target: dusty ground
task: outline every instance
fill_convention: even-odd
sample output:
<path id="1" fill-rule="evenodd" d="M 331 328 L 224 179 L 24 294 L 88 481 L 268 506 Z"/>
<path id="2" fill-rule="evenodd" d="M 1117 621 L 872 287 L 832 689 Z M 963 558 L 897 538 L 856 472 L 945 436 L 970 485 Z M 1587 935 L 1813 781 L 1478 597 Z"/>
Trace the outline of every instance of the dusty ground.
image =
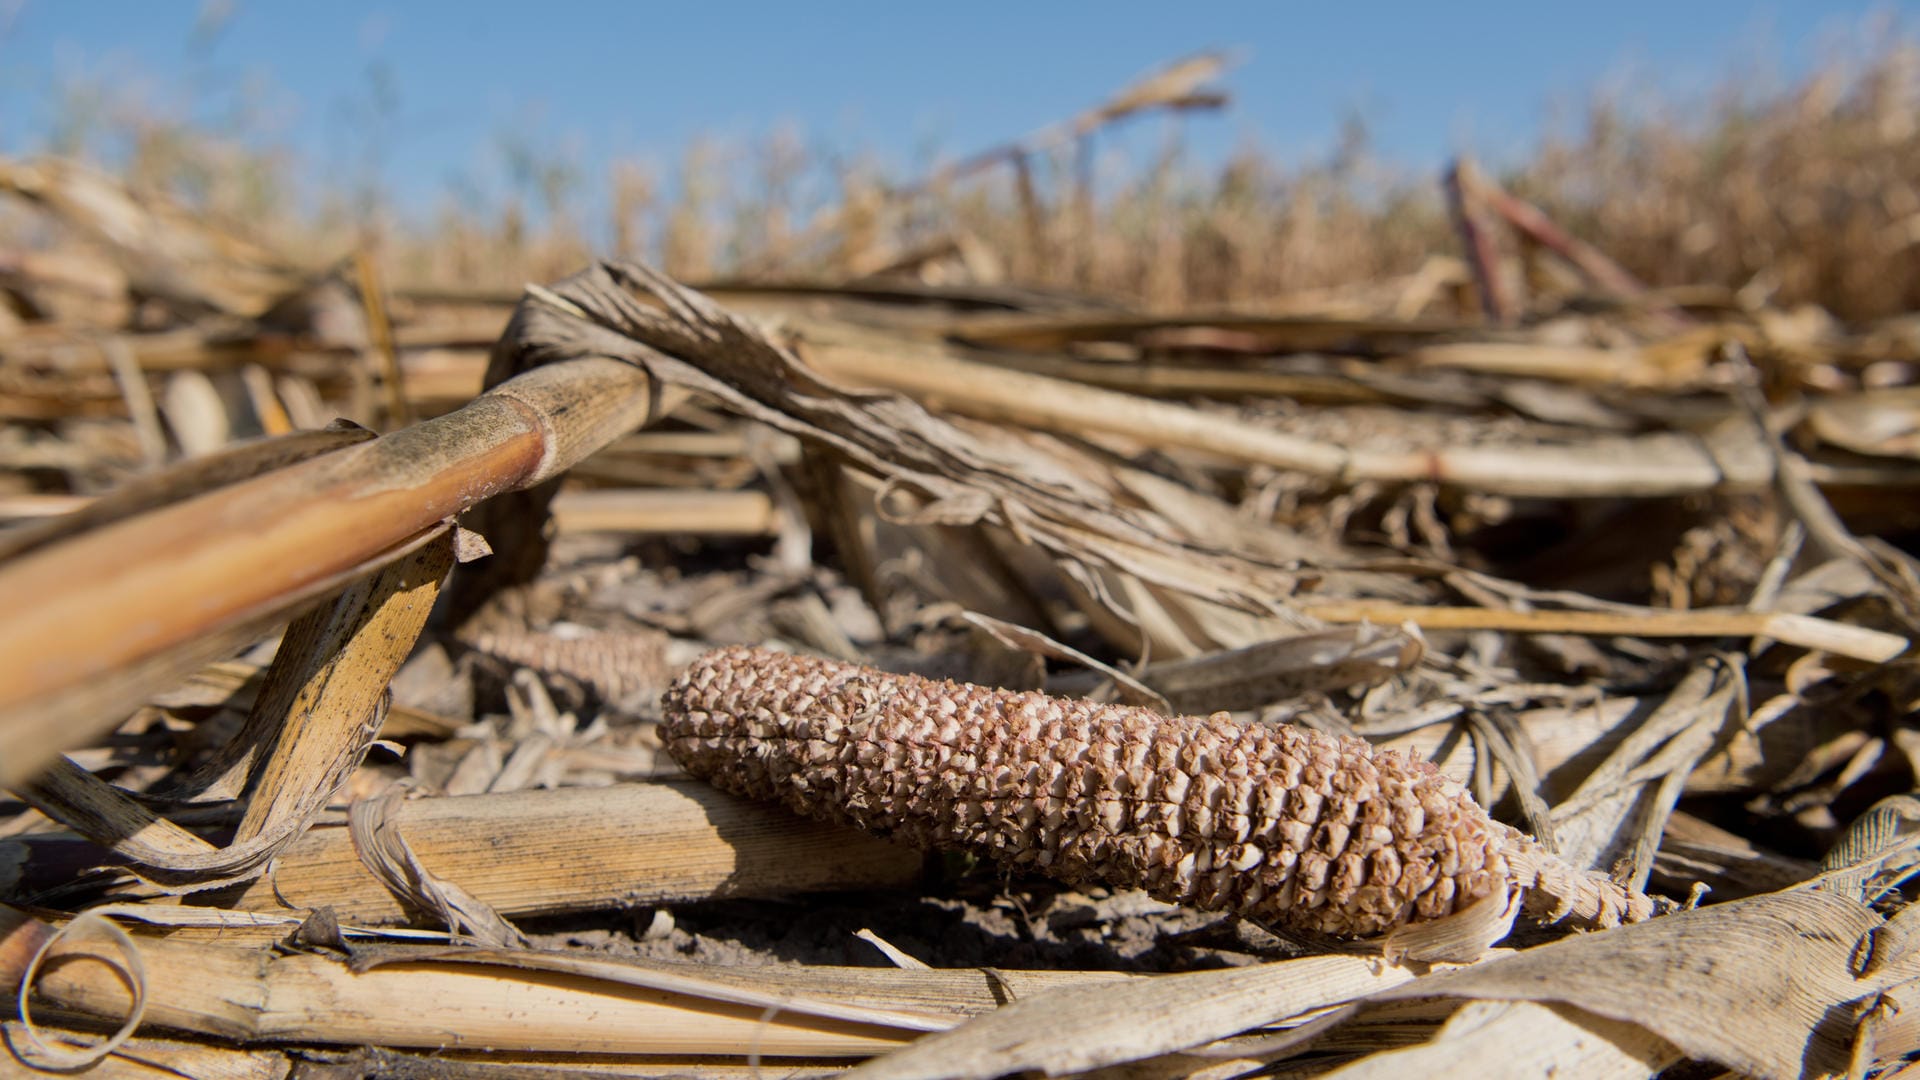
<path id="1" fill-rule="evenodd" d="M 907 955 L 935 967 L 989 967 L 1168 972 L 1231 966 L 1253 961 L 1263 941 L 1270 957 L 1285 945 L 1227 916 L 1174 909 L 1133 892 L 1065 891 L 1042 883 L 1021 883 L 1003 892 L 975 875 L 965 880 L 933 885 L 926 896 L 873 892 L 819 895 L 780 900 L 728 900 L 637 911 L 624 921 L 602 916 L 553 919 L 522 924 L 537 944 L 659 959 L 745 965 L 788 963 L 871 966 L 891 964 L 878 948 L 854 935 L 867 929 Z"/>

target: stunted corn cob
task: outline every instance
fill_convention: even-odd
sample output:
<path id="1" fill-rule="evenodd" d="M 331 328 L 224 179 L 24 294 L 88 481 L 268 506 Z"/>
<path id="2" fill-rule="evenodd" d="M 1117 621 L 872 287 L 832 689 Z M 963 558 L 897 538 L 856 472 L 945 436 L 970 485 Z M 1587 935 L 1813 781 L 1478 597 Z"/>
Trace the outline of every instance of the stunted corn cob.
<path id="1" fill-rule="evenodd" d="M 1162 900 L 1239 914 L 1288 929 L 1346 936 L 1376 935 L 1410 922 L 1441 917 L 1503 889 L 1528 889 L 1526 910 L 1542 918 L 1606 927 L 1653 914 L 1650 898 L 1562 863 L 1521 833 L 1490 818 L 1462 787 L 1425 762 L 1374 749 L 1362 740 L 1293 727 L 1236 724 L 1225 715 L 1168 718 L 1143 709 L 895 675 L 841 663 L 738 647 L 708 653 L 685 671 L 664 696 L 663 740 L 686 769 L 737 795 L 781 801 L 805 816 L 847 823 L 925 847 L 969 849 L 1071 882 L 1140 887 Z"/>

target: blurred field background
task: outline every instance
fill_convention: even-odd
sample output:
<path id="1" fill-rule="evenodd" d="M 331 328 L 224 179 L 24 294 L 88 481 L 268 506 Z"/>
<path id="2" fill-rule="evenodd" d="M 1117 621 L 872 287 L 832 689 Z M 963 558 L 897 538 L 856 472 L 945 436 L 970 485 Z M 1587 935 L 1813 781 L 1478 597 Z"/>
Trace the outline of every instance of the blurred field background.
<path id="1" fill-rule="evenodd" d="M 1247 104 L 1203 100 L 1076 139 L 1064 132 L 978 170 L 954 171 L 991 145 L 919 145 L 903 160 L 898 148 L 837 144 L 769 101 L 753 134 L 695 138 L 674 157 L 586 153 L 561 101 L 542 101 L 427 177 L 396 177 L 383 160 L 418 127 L 392 83 L 405 56 L 374 54 L 357 88 L 338 101 L 297 103 L 242 56 L 196 63 L 197 50 L 216 48 L 225 20 L 266 14 L 210 3 L 166 72 L 87 65 L 10 92 L 42 95 L 38 132 L 11 123 L 10 142 L 90 162 L 284 252 L 322 264 L 369 240 L 378 242 L 395 284 L 513 288 L 575 269 L 590 255 L 637 255 L 688 281 L 747 276 L 843 280 L 906 267 L 927 278 L 1011 281 L 1104 293 L 1158 310 L 1262 303 L 1402 275 L 1457 247 L 1439 181 L 1440 162 L 1419 163 L 1375 144 L 1360 93 L 1333 137 L 1281 152 L 1216 114 Z M 1915 37 L 1892 10 L 1829 18 L 1820 40 L 1776 41 L 1773 49 L 1702 49 L 1678 81 L 1627 57 L 1585 97 L 1556 85 L 1557 108 L 1542 130 L 1498 140 L 1499 157 L 1484 163 L 1501 183 L 1653 285 L 1717 285 L 1789 307 L 1811 302 L 1846 320 L 1886 315 L 1913 307 L 1920 203 L 1915 191 Z M 289 145 L 281 112 L 294 108 L 338 114 L 323 145 Z M 0 222 L 8 243 L 32 249 L 51 238 L 15 207 Z M 1382 70 L 1353 82 L 1384 85 L 1402 102 L 1423 92 Z M 1290 58 L 1228 52 L 1229 59 L 1278 67 Z M 1211 129 L 1210 153 L 1194 153 L 1191 125 Z M 1077 87 L 1088 106 L 1116 87 Z M 1222 130 L 1239 132 L 1238 144 L 1220 148 Z M 1059 81 L 1038 69 L 1014 77 Z"/>

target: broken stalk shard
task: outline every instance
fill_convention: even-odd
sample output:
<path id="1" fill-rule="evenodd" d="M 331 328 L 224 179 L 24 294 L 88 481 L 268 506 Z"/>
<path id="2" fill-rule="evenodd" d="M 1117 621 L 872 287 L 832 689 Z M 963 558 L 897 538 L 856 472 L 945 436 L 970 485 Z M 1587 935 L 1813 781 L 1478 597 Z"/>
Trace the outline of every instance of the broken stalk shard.
<path id="1" fill-rule="evenodd" d="M 1238 725 L 1224 713 L 1205 718 L 1163 716 L 1144 709 L 943 682 L 764 650 L 735 647 L 708 653 L 685 671 L 664 696 L 663 740 L 687 771 L 737 795 L 778 800 L 805 816 L 846 823 L 924 847 L 973 849 L 1014 867 L 1037 870 L 1066 881 L 1142 888 L 1161 900 L 1234 913 L 1293 930 L 1357 938 L 1448 915 L 1497 892 L 1525 891 L 1524 911 L 1537 918 L 1600 928 L 1653 915 L 1653 899 L 1561 861 L 1515 829 L 1493 820 L 1462 787 L 1426 762 L 1375 749 L 1362 740 L 1283 725 Z"/>

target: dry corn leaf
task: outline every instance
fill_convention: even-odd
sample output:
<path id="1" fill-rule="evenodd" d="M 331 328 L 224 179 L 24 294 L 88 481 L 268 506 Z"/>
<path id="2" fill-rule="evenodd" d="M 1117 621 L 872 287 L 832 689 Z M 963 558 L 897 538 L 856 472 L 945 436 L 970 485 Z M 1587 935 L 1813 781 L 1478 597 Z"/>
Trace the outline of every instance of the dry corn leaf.
<path id="1" fill-rule="evenodd" d="M 1819 1076 L 1846 1071 L 1855 1035 L 1852 1005 L 1920 974 L 1920 958 L 1909 956 L 1875 973 L 1856 975 L 1855 956 L 1867 934 L 1883 924 L 1880 916 L 1854 900 L 1824 892 L 1797 889 L 1676 914 L 1598 934 L 1577 936 L 1459 970 L 1434 974 L 1374 996 L 1379 1001 L 1438 996 L 1560 1003 L 1597 1016 L 1637 1025 L 1671 1042 L 1687 1054 L 1770 1080 Z"/>
<path id="2" fill-rule="evenodd" d="M 1654 1075 L 1681 1060 L 1682 1054 L 1670 1043 L 1634 1024 L 1601 1018 L 1563 1004 L 1539 1004 L 1521 1001 L 1474 1001 L 1460 1008 L 1430 1041 L 1414 1047 L 1374 1054 L 1324 1075 L 1329 1080 L 1397 1080 L 1404 1077 L 1472 1077 L 1476 1080 L 1530 1080 L 1547 1075 L 1557 1080 L 1633 1080 Z"/>
<path id="3" fill-rule="evenodd" d="M 1920 871 L 1920 800 L 1910 795 L 1898 795 L 1883 799 L 1853 821 L 1820 863 L 1821 889 L 1875 904 Z"/>
<path id="4" fill-rule="evenodd" d="M 1036 631 L 974 612 L 966 611 L 959 615 L 964 621 L 982 630 L 1007 647 L 1018 651 L 1079 664 L 1111 681 L 1121 700 L 1167 712 L 1174 711 L 1166 698 L 1131 675 Z"/>
<path id="5" fill-rule="evenodd" d="M 247 791 L 246 809 L 229 845 L 216 850 L 159 818 L 110 785 L 76 769 L 62 767 L 21 788 L 23 799 L 107 847 L 134 873 L 158 887 L 180 892 L 204 889 L 253 878 L 308 825 L 347 778 L 382 727 L 387 686 L 421 631 L 452 559 L 451 535 L 445 531 L 435 540 L 347 588 L 333 602 L 295 620 L 282 641 L 245 725 L 196 779 L 195 790 L 209 797 L 236 797 Z"/>
<path id="6" fill-rule="evenodd" d="M 826 449 L 886 482 L 879 496 L 882 511 L 897 520 L 953 526 L 989 521 L 1064 558 L 1101 561 L 1154 582 L 1252 611 L 1275 612 L 1293 586 L 1293 576 L 1275 565 L 1181 538 L 1157 517 L 1122 507 L 1098 487 L 1027 443 L 981 428 L 961 429 L 894 394 L 846 391 L 824 381 L 756 328 L 643 265 L 623 262 L 600 264 L 549 291 L 536 289 L 504 336 L 502 348 L 539 360 L 595 355 L 625 358 L 666 382 L 711 395 L 733 410 Z M 668 309 L 664 314 L 640 302 L 632 290 L 643 291 Z M 905 507 L 894 496 L 910 496 Z"/>
<path id="7" fill-rule="evenodd" d="M 1685 892 L 1697 882 L 1706 885 L 1716 900 L 1729 900 L 1785 888 L 1815 876 L 1818 864 L 1769 851 L 1744 838 L 1683 811 L 1675 811 L 1669 818 L 1654 861 L 1654 877 L 1664 891 Z"/>
<path id="8" fill-rule="evenodd" d="M 1859 394 L 1824 397 L 1812 403 L 1807 410 L 1806 423 L 1812 432 L 1827 443 L 1864 455 L 1887 457 L 1920 458 L 1920 388 L 1904 387 Z"/>
<path id="9" fill-rule="evenodd" d="M 408 910 L 426 913 L 458 939 L 493 947 L 526 946 L 527 938 L 494 909 L 456 883 L 428 871 L 402 832 L 396 811 L 413 786 L 405 780 L 396 782 L 378 797 L 356 801 L 349 811 L 348 829 L 355 851 L 373 876 Z"/>
<path id="10" fill-rule="evenodd" d="M 1415 978 L 1415 970 L 1360 956 L 1319 956 L 1243 968 L 1173 975 L 1109 985 L 1072 988 L 1019 1000 L 946 1033 L 930 1037 L 852 1070 L 847 1076 L 861 1080 L 981 1080 L 1035 1068 L 1053 1076 L 1099 1068 L 1191 1048 L 1247 1030 L 1293 1019 Z"/>
<path id="11" fill-rule="evenodd" d="M 1918 1063 L 1909 1060 L 1920 1048 L 1920 983 L 1910 981 L 1877 994 L 1860 1008 L 1861 1016 L 1851 1062 L 1846 1074 L 1848 1080 L 1863 1080 L 1870 1075 L 1892 1078 L 1906 1077 L 1910 1080 Z M 1905 1064 L 1887 1068 L 1888 1063 L 1897 1063 L 1904 1060 Z"/>
<path id="12" fill-rule="evenodd" d="M 1718 659 L 1696 666 L 1665 701 L 1600 763 L 1564 802 L 1553 808 L 1552 820 L 1561 855 L 1579 867 L 1614 868 L 1624 860 L 1626 869 L 1614 871 L 1636 887 L 1644 887 L 1667 819 L 1694 765 L 1712 749 L 1730 723 L 1742 722 L 1743 672 Z"/>
<path id="13" fill-rule="evenodd" d="M 98 914 L 83 912 L 38 940 L 37 947 L 29 949 L 26 942 L 19 943 L 18 952 L 26 954 L 17 980 L 18 1012 L 24 1045 L 14 1047 L 17 1055 L 37 1068 L 52 1071 L 81 1070 L 98 1063 L 131 1037 L 144 1021 L 150 989 L 144 956 L 136 943 L 118 924 Z M 68 954 L 77 952 L 103 961 L 123 984 L 129 1000 L 117 1018 L 118 1024 L 107 1037 L 66 1046 L 53 1046 L 43 1038 L 25 998 L 40 973 L 63 964 Z"/>
<path id="14" fill-rule="evenodd" d="M 1327 692 L 1377 684 L 1394 675 L 1410 671 L 1424 652 L 1419 639 L 1403 630 L 1364 624 L 1302 634 L 1196 657 L 1150 665 L 1139 674 L 1148 685 L 1166 695 L 1176 713 L 1202 713 L 1250 709 L 1317 691 Z"/>
<path id="15" fill-rule="evenodd" d="M 87 908 L 87 913 L 109 918 L 128 920 L 181 933 L 182 938 L 197 930 L 212 930 L 221 943 L 228 944 L 244 940 L 247 932 L 257 932 L 271 939 L 283 939 L 311 921 L 314 915 L 283 912 L 248 911 L 179 903 L 134 903 L 103 903 Z M 342 940 L 352 937 L 445 943 L 449 936 L 446 932 L 393 927 L 374 928 L 340 924 L 336 921 L 329 924 L 329 933 Z"/>
<path id="16" fill-rule="evenodd" d="M 160 408 L 166 417 L 167 426 L 185 457 L 195 458 L 216 452 L 231 442 L 235 424 L 228 398 L 209 376 L 197 370 L 182 370 L 169 375 L 160 400 Z M 223 372 L 222 382 L 229 381 Z"/>

